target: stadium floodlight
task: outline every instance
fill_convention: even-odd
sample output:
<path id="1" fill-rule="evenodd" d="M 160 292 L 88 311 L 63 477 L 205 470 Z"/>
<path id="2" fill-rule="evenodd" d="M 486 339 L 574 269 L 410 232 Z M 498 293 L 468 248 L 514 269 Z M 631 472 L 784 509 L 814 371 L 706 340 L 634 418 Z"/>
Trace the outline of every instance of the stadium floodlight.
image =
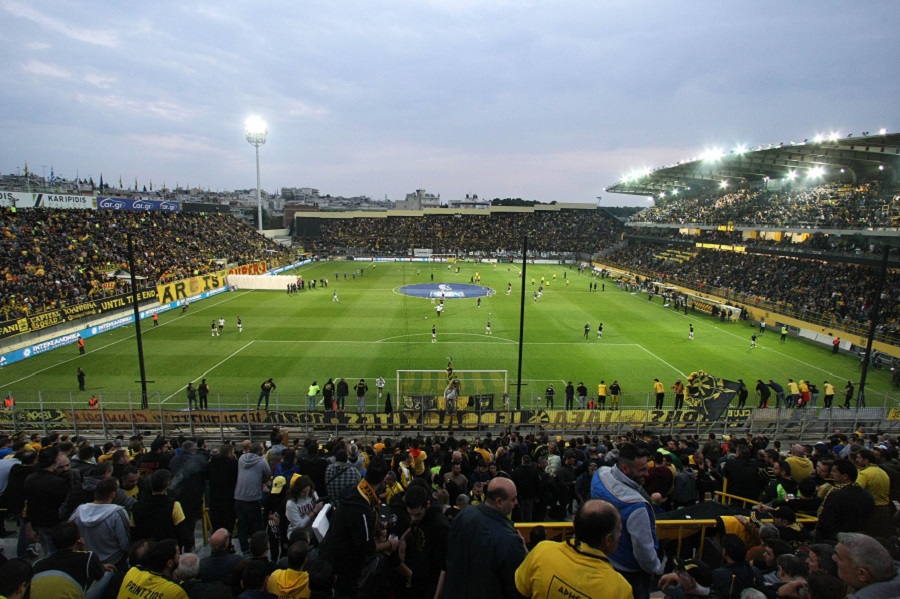
<path id="1" fill-rule="evenodd" d="M 829 141 L 835 141 L 837 140 L 839 136 L 839 132 L 832 131 L 829 135 Z"/>
<path id="2" fill-rule="evenodd" d="M 737 146 L 734 152 L 738 155 L 742 155 L 747 152 L 747 148 L 744 144 Z"/>
<path id="3" fill-rule="evenodd" d="M 885 135 L 887 134 L 887 130 L 886 128 L 882 128 L 879 130 L 879 134 L 881 135 Z"/>
<path id="4" fill-rule="evenodd" d="M 265 122 L 258 116 L 250 116 L 245 123 L 246 140 L 255 147 L 256 157 L 256 167 L 257 183 L 256 188 L 258 215 L 258 229 L 260 234 L 262 234 L 263 228 L 260 180 L 259 153 L 259 146 L 266 144 L 267 134 L 267 127 Z"/>
<path id="5" fill-rule="evenodd" d="M 725 156 L 725 153 L 721 149 L 717 148 L 713 148 L 705 152 L 701 157 L 702 160 L 709 161 L 715 161 L 719 160 Z"/>
<path id="6" fill-rule="evenodd" d="M 818 178 L 823 176 L 826 170 L 820 166 L 809 169 L 808 174 L 808 178 Z"/>
<path id="7" fill-rule="evenodd" d="M 726 189 L 728 186 L 728 182 L 727 180 L 723 180 L 720 184 L 720 185 L 722 189 Z"/>
<path id="8" fill-rule="evenodd" d="M 793 180 L 797 177 L 797 175 L 796 171 L 792 171 L 794 170 L 788 172 L 787 177 L 788 179 Z"/>
<path id="9" fill-rule="evenodd" d="M 679 191 L 677 188 L 672 191 L 673 195 L 676 195 L 680 192 Z"/>
<path id="10" fill-rule="evenodd" d="M 880 171 L 884 171 L 885 168 L 883 164 L 880 164 L 882 165 L 878 165 L 880 166 L 878 167 Z"/>
<path id="11" fill-rule="evenodd" d="M 814 138 L 814 142 L 819 143 L 821 143 L 823 140 L 823 135 L 821 134 L 816 134 L 816 136 Z"/>

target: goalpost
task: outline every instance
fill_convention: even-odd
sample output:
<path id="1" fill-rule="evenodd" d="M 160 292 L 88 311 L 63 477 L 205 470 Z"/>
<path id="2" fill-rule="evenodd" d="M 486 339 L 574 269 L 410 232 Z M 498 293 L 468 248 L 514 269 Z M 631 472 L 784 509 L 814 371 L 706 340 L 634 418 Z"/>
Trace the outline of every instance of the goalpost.
<path id="1" fill-rule="evenodd" d="M 505 410 L 505 398 L 508 393 L 508 370 L 452 370 L 452 377 L 459 380 L 459 390 L 456 408 L 462 410 L 467 408 L 482 411 Z M 448 375 L 446 370 L 397 370 L 397 396 L 396 409 L 406 411 L 445 410 L 444 393 L 448 383 Z"/>

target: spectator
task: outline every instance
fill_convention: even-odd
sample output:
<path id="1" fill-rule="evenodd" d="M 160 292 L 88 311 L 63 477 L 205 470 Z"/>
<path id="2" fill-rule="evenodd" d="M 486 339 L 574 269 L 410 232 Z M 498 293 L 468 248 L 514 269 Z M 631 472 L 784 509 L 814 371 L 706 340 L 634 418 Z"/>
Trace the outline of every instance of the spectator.
<path id="1" fill-rule="evenodd" d="M 602 500 L 590 499 L 578 508 L 574 516 L 574 539 L 560 543 L 546 542 L 539 543 L 527 556 L 517 570 L 515 579 L 518 592 L 527 597 L 540 598 L 552 596 L 579 596 L 584 589 L 601 590 L 603 597 L 611 599 L 629 599 L 633 596 L 630 585 L 609 563 L 606 556 L 617 547 L 622 526 L 618 511 L 610 504 Z"/>
<path id="2" fill-rule="evenodd" d="M 855 533 L 840 533 L 835 551 L 835 558 L 840 579 L 852 588 L 852 592 L 848 595 L 848 599 L 871 599 L 895 597 L 900 596 L 900 569 L 889 553 L 878 541 L 866 535 Z"/>
<path id="3" fill-rule="evenodd" d="M 134 566 L 127 572 L 120 589 L 118 599 L 146 599 L 147 596 L 162 597 L 166 599 L 188 599 L 188 595 L 173 579 L 173 574 L 179 563 L 180 553 L 177 540 L 172 539 L 167 539 L 154 543 L 149 549 L 143 562 L 144 568 Z"/>
<path id="4" fill-rule="evenodd" d="M 618 462 L 615 466 L 602 468 L 592 484 L 592 497 L 607 500 L 619 510 L 623 520 L 623 530 L 616 550 L 609 555 L 610 562 L 631 584 L 635 599 L 648 599 L 650 594 L 650 578 L 663 572 L 664 564 L 659 555 L 659 543 L 656 535 L 655 514 L 648 497 L 642 487 L 647 475 L 648 465 L 648 451 L 633 444 L 627 444 L 619 448 Z"/>
<path id="5" fill-rule="evenodd" d="M 303 570 L 305 565 L 309 546 L 306 541 L 298 541 L 291 544 L 287 553 L 287 569 L 276 569 L 269 577 L 265 589 L 277 597 L 287 599 L 304 599 L 309 596 L 309 574 Z"/>
<path id="6" fill-rule="evenodd" d="M 232 571 L 242 560 L 241 556 L 235 554 L 230 533 L 223 528 L 215 531 L 209 537 L 210 555 L 200 559 L 198 577 L 203 581 L 208 582 L 229 580 Z"/>
<path id="7" fill-rule="evenodd" d="M 248 536 L 265 528 L 262 513 L 262 486 L 271 476 L 271 470 L 263 455 L 263 446 L 259 443 L 252 443 L 249 452 L 240 457 L 237 480 L 234 492 L 234 504 L 237 517 L 238 539 L 243 553 L 248 553 Z"/>
<path id="8" fill-rule="evenodd" d="M 112 503 L 118 491 L 118 482 L 113 478 L 106 478 L 98 483 L 94 490 L 94 502 L 79 506 L 70 518 L 77 526 L 86 547 L 95 553 L 102 563 L 114 565 L 119 570 L 126 570 L 128 550 L 130 546 L 130 519 L 126 510 L 121 506 Z"/>
<path id="9" fill-rule="evenodd" d="M 508 518 L 517 502 L 517 490 L 511 479 L 496 478 L 489 483 L 484 503 L 462 511 L 453 521 L 449 533 L 447 567 L 445 581 L 445 595 L 449 597 L 488 598 L 504 597 L 509 598 L 518 597 L 515 582 L 515 571 L 525 558 L 526 550 L 524 540 L 518 534 Z"/>

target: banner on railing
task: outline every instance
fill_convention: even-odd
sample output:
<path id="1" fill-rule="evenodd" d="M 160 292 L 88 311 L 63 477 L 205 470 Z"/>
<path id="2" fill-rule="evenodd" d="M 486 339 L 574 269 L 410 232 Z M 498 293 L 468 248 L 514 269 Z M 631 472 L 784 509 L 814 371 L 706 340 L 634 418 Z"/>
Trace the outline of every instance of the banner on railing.
<path id="1" fill-rule="evenodd" d="M 132 304 L 132 297 L 130 293 L 106 297 L 102 299 L 84 302 L 54 310 L 39 313 L 18 319 L 0 321 L 0 339 L 37 331 L 56 325 L 77 320 L 87 316 L 97 315 L 127 307 Z M 138 291 L 138 301 L 141 302 L 156 297 L 156 291 L 152 289 L 147 289 Z"/>
<path id="2" fill-rule="evenodd" d="M 236 274 L 239 275 L 262 275 L 267 274 L 267 261 L 260 261 L 227 269 L 226 275 Z"/>
<path id="3" fill-rule="evenodd" d="M 219 271 L 210 274 L 192 277 L 167 284 L 158 286 L 156 293 L 159 303 L 164 304 L 181 300 L 192 299 L 203 293 L 209 293 L 220 289 L 224 291 L 226 284 L 226 271 Z"/>
<path id="4" fill-rule="evenodd" d="M 172 201 L 110 197 L 98 197 L 98 208 L 103 209 L 131 211 L 152 211 L 179 212 L 181 209 L 181 203 Z"/>
<path id="5" fill-rule="evenodd" d="M 399 411 L 393 414 L 379 413 L 326 412 L 242 410 L 165 410 L 89 409 L 85 403 L 68 410 L 60 408 L 0 410 L 0 429 L 26 425 L 37 426 L 43 423 L 50 429 L 70 429 L 76 426 L 90 428 L 132 426 L 187 426 L 210 427 L 267 424 L 341 426 L 351 429 L 386 427 L 474 428 L 480 425 L 540 425 L 546 427 L 595 427 L 618 424 L 638 424 L 645 428 L 695 427 L 699 424 L 712 424 L 696 411 L 628 409 L 614 411 L 586 410 L 559 410 L 479 411 L 471 409 L 450 413 L 439 411 Z M 725 421 L 729 427 L 744 426 L 751 410 L 728 410 Z"/>

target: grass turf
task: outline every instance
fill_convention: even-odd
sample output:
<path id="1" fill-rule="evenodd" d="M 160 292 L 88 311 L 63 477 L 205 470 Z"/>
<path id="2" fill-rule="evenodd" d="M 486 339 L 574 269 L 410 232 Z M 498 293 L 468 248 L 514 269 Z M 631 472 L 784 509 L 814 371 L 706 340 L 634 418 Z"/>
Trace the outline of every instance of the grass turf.
<path id="1" fill-rule="evenodd" d="M 255 406 L 261 381 L 273 376 L 277 387 L 269 406 L 284 409 L 305 409 L 307 386 L 316 379 L 321 387 L 329 377 L 344 377 L 352 386 L 363 377 L 370 386 L 367 410 L 380 410 L 384 405 L 375 399 L 375 378 L 385 376 L 387 391 L 396 392 L 396 370 L 443 370 L 452 355 L 454 368 L 462 370 L 509 370 L 511 403 L 515 407 L 521 283 L 519 264 L 479 264 L 401 263 L 318 262 L 295 271 L 306 279 L 329 278 L 329 287 L 292 294 L 270 291 L 237 291 L 192 304 L 185 316 L 177 309 L 161 315 L 158 329 L 147 319 L 141 325 L 151 407 L 184 408 L 186 383 L 206 378 L 211 388 L 210 408 Z M 831 354 L 829 348 L 790 338 L 782 344 L 772 322 L 755 350 L 749 347 L 753 328 L 747 323 L 721 323 L 707 316 L 664 309 L 661 300 L 619 290 L 611 279 L 599 280 L 559 265 L 527 266 L 521 407 L 543 407 L 543 391 L 551 382 L 556 390 L 556 409 L 564 406 L 564 383 L 584 381 L 593 397 L 600 380 L 621 382 L 623 406 L 646 407 L 655 377 L 667 387 L 666 407 L 674 403 L 670 385 L 699 369 L 730 379 L 743 378 L 751 391 L 747 406 L 756 405 L 753 387 L 758 377 L 786 383 L 788 378 L 832 382 L 839 389 L 835 404 L 842 403 L 845 381 L 859 382 L 859 360 L 853 356 Z M 0 373 L 0 393 L 14 393 L 19 407 L 85 407 L 90 394 L 99 394 L 109 409 L 139 404 L 140 386 L 134 327 L 125 327 L 88 340 L 86 355 L 80 357 L 74 344 L 6 367 Z M 400 294 L 398 287 L 416 283 L 439 283 L 468 283 L 475 273 L 497 293 L 481 299 L 446 299 L 446 310 L 439 319 L 430 300 Z M 869 370 L 866 402 L 871 408 L 894 404 L 888 371 Z M 227 321 L 222 337 L 211 337 L 209 323 L 222 317 Z M 77 392 L 76 366 L 87 372 L 87 392 Z M 531 297 L 543 276 L 552 281 L 536 304 Z M 694 323 L 695 340 L 688 340 L 688 324 Z M 588 292 L 588 282 L 597 280 L 598 292 Z M 431 325 L 437 325 L 437 344 L 431 341 Z M 602 340 L 595 336 L 598 323 L 604 324 Z M 240 315 L 245 329 L 239 334 L 235 323 Z M 491 320 L 493 335 L 485 335 L 486 321 Z M 584 324 L 590 321 L 591 333 L 584 340 Z M 352 278 L 350 273 L 361 268 L 365 274 Z M 332 302 L 332 291 L 337 291 L 340 302 Z"/>

